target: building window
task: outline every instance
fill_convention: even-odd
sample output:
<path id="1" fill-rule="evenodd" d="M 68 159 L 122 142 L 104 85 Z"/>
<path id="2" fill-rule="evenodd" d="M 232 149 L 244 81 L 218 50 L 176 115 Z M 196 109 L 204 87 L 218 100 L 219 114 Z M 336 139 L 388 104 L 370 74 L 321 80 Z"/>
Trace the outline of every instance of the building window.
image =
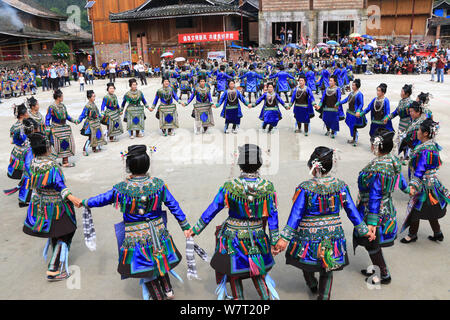
<path id="1" fill-rule="evenodd" d="M 176 21 L 176 27 L 177 29 L 190 28 L 194 28 L 194 22 L 193 18 L 177 18 Z"/>

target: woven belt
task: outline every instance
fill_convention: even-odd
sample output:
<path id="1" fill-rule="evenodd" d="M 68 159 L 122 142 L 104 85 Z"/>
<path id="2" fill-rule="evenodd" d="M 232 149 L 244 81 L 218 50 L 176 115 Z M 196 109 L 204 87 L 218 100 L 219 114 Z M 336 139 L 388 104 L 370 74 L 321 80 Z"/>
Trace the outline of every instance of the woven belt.
<path id="1" fill-rule="evenodd" d="M 36 189 L 36 193 L 40 196 L 47 197 L 56 196 L 60 196 L 60 192 L 54 189 L 50 189 L 40 188 L 41 189 Z"/>
<path id="2" fill-rule="evenodd" d="M 139 230 L 148 229 L 148 227 L 149 221 L 147 221 L 143 220 L 143 221 L 134 222 L 130 223 L 125 223 L 125 232 L 129 231 L 134 230 L 132 231 Z M 158 230 L 165 227 L 164 224 L 162 217 L 160 217 L 150 220 L 150 221 Z"/>
<path id="3" fill-rule="evenodd" d="M 262 227 L 263 223 L 264 222 L 260 219 L 252 220 L 247 220 L 231 218 L 228 218 L 226 221 L 227 224 L 235 229 L 246 229 L 249 227 L 253 229 L 256 229 Z"/>
<path id="4" fill-rule="evenodd" d="M 312 229 L 333 228 L 341 225 L 341 221 L 339 215 L 332 215 L 328 216 L 308 217 L 303 218 L 299 225 L 299 226 L 298 230 L 307 229 L 311 232 L 314 231 L 310 229 Z"/>

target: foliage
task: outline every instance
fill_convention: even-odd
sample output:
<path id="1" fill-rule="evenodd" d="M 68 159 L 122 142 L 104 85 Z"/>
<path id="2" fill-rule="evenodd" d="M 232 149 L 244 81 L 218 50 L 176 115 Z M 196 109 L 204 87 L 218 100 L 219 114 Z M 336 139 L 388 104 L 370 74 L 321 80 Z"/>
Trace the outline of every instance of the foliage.
<path id="1" fill-rule="evenodd" d="M 79 7 L 81 11 L 81 28 L 87 31 L 91 32 L 91 26 L 89 22 L 88 23 L 87 9 L 84 8 L 86 4 L 86 0 L 36 0 L 40 5 L 56 13 L 64 15 L 68 15 L 67 12 L 67 8 L 72 5 L 75 5 Z"/>
<path id="2" fill-rule="evenodd" d="M 60 42 L 56 42 L 52 50 L 52 54 L 55 59 L 60 59 L 69 57 L 70 49 L 68 45 L 64 42 L 62 41 L 58 41 Z"/>

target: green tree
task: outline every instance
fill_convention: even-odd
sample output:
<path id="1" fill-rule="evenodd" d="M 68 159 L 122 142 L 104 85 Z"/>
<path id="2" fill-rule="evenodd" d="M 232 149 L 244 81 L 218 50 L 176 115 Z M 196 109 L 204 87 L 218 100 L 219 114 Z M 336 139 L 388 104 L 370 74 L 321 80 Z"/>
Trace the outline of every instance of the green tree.
<path id="1" fill-rule="evenodd" d="M 52 50 L 52 54 L 55 59 L 67 58 L 69 57 L 70 49 L 68 45 L 64 42 L 62 41 L 58 41 L 60 42 L 56 42 Z"/>
<path id="2" fill-rule="evenodd" d="M 76 5 L 80 7 L 81 11 L 81 27 L 85 30 L 91 32 L 91 25 L 88 21 L 87 14 L 87 10 L 84 8 L 86 4 L 86 0 L 35 0 L 38 4 L 56 13 L 60 14 L 67 15 L 67 7 L 71 5 Z"/>

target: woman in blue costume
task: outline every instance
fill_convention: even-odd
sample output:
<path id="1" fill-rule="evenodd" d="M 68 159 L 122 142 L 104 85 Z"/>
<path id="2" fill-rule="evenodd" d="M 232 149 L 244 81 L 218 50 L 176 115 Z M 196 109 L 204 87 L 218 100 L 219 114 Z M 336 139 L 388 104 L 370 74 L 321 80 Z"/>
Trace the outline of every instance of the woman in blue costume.
<path id="1" fill-rule="evenodd" d="M 245 92 L 247 92 L 247 77 L 245 77 L 243 76 L 249 72 L 247 61 L 246 63 L 245 61 L 243 65 L 239 64 L 241 63 L 236 64 L 237 73 L 236 75 L 240 80 L 240 85 L 239 85 L 241 93 L 242 93 L 245 98 Z M 249 94 L 249 99 L 251 99 L 250 95 Z"/>
<path id="2" fill-rule="evenodd" d="M 225 66 L 221 65 L 218 72 L 216 72 L 217 89 L 218 99 L 217 97 L 217 102 L 218 104 L 220 100 L 224 91 L 226 91 L 228 81 L 233 80 L 234 78 L 226 73 L 225 70 Z"/>
<path id="3" fill-rule="evenodd" d="M 314 117 L 314 107 L 316 104 L 312 90 L 306 86 L 306 77 L 302 74 L 298 79 L 298 85 L 294 88 L 291 99 L 291 105 L 294 109 L 294 116 L 296 120 L 298 129 L 297 127 L 296 133 L 300 133 L 302 129 L 302 124 L 304 124 L 304 132 L 305 136 L 308 136 L 309 130 L 310 119 Z"/>
<path id="4" fill-rule="evenodd" d="M 401 142 L 399 148 L 399 153 L 403 152 L 408 155 L 410 154 L 410 150 L 414 150 L 415 147 L 421 143 L 418 137 L 418 132 L 420 128 L 421 123 L 428 117 L 424 112 L 423 106 L 416 101 L 413 101 L 408 108 L 408 113 L 411 119 L 411 121 L 407 128 L 403 133 Z"/>
<path id="5" fill-rule="evenodd" d="M 329 80 L 331 75 L 327 67 L 325 61 L 323 64 L 323 69 L 321 70 L 320 77 L 317 83 L 317 89 L 316 93 L 318 94 L 318 90 L 320 89 L 323 93 L 329 86 Z"/>
<path id="6" fill-rule="evenodd" d="M 191 73 L 187 71 L 187 67 L 186 66 L 182 66 L 182 71 L 180 74 L 180 94 L 179 98 L 181 99 L 183 94 L 185 94 L 189 97 L 191 93 L 192 89 L 190 83 L 191 77 Z"/>
<path id="7" fill-rule="evenodd" d="M 181 102 L 175 91 L 170 85 L 169 79 L 163 77 L 162 80 L 163 87 L 157 90 L 152 106 L 149 110 L 152 111 L 157 108 L 158 101 L 161 101 L 156 112 L 156 118 L 159 119 L 162 115 L 164 118 L 163 125 L 160 124 L 160 128 L 164 136 L 170 135 L 174 135 L 174 128 L 178 128 L 178 115 L 176 110 L 176 106 L 174 101 Z M 172 107 L 172 111 L 165 113 L 160 112 L 160 107 Z M 186 106 L 182 101 L 180 104 L 184 107 Z"/>
<path id="8" fill-rule="evenodd" d="M 33 156 L 31 148 L 29 144 L 28 136 L 34 132 L 38 132 L 40 128 L 39 124 L 31 118 L 27 118 L 22 120 L 23 134 L 22 139 L 26 139 L 27 141 L 26 145 L 28 146 L 23 155 L 23 173 L 21 179 L 19 183 L 15 188 L 8 190 L 4 190 L 5 195 L 11 195 L 19 191 L 18 199 L 18 203 L 19 207 L 27 207 L 29 203 L 31 196 L 30 175 L 30 167 Z"/>
<path id="9" fill-rule="evenodd" d="M 210 264 L 216 273 L 216 281 L 219 286 L 216 291 L 220 299 L 224 299 L 226 295 L 226 282 L 230 283 L 233 299 L 238 300 L 244 300 L 242 280 L 251 278 L 261 298 L 265 301 L 271 298 L 278 298 L 273 281 L 268 274 L 275 263 L 272 252 L 279 238 L 278 227 L 278 216 L 276 194 L 273 184 L 269 181 L 261 178 L 258 171 L 262 164 L 261 151 L 257 145 L 247 144 L 239 148 L 238 163 L 242 172 L 239 178 L 228 181 L 222 186 L 212 202 L 192 229 L 188 236 L 199 235 L 222 209 L 228 207 L 228 217 L 216 231 L 216 249 Z M 269 227 L 270 237 L 266 234 L 265 229 L 267 223 Z"/>
<path id="10" fill-rule="evenodd" d="M 405 84 L 401 90 L 401 99 L 398 104 L 397 108 L 387 117 L 385 117 L 384 121 L 385 125 L 389 120 L 395 119 L 398 115 L 399 119 L 399 123 L 396 141 L 398 147 L 400 147 L 400 143 L 402 138 L 408 127 L 411 122 L 411 118 L 409 114 L 409 105 L 414 101 L 410 97 L 412 93 L 412 85 Z M 405 148 L 404 156 L 403 154 L 404 159 L 408 159 L 408 155 Z"/>
<path id="11" fill-rule="evenodd" d="M 314 67 L 311 63 L 308 68 L 308 72 L 306 72 L 306 83 L 309 89 L 312 91 L 316 90 L 316 83 Z"/>
<path id="12" fill-rule="evenodd" d="M 274 87 L 273 83 L 267 83 L 267 91 L 260 97 L 257 100 L 254 104 L 249 104 L 249 108 L 255 107 L 263 101 L 264 101 L 264 104 L 260 114 L 259 119 L 263 121 L 263 131 L 268 127 L 267 132 L 271 133 L 273 128 L 277 126 L 278 122 L 282 119 L 282 114 L 279 108 L 278 103 L 285 107 L 285 103 L 281 97 L 274 91 Z"/>
<path id="13" fill-rule="evenodd" d="M 420 103 L 423 109 L 424 113 L 425 115 L 426 113 L 427 118 L 433 119 L 432 111 L 430 110 L 429 105 L 430 94 L 422 92 L 417 96 L 416 101 Z"/>
<path id="14" fill-rule="evenodd" d="M 14 105 L 14 115 L 16 116 L 17 120 L 10 129 L 10 134 L 11 142 L 14 146 L 10 156 L 10 159 L 7 171 L 7 176 L 12 179 L 19 180 L 21 179 L 24 166 L 24 156 L 29 146 L 29 142 L 25 133 L 24 134 L 23 120 L 29 118 L 29 114 L 27 109 L 24 104 Z"/>
<path id="15" fill-rule="evenodd" d="M 43 115 L 39 112 L 40 106 L 37 100 L 33 97 L 32 97 L 28 99 L 27 98 L 27 103 L 29 110 L 29 117 L 34 120 L 37 124 L 38 126 L 38 132 L 44 133 L 46 132 L 45 121 Z"/>
<path id="16" fill-rule="evenodd" d="M 342 84 L 343 80 L 341 74 L 340 64 L 336 64 L 334 71 L 332 75 L 332 76 L 336 76 L 337 80 L 336 82 L 337 86 L 341 89 L 342 92 Z"/>
<path id="17" fill-rule="evenodd" d="M 246 91 L 248 94 L 249 101 L 251 104 L 251 96 L 253 92 L 256 101 L 257 97 L 257 94 L 259 81 L 263 80 L 264 79 L 261 75 L 254 71 L 255 68 L 254 65 L 250 65 L 249 70 L 249 71 L 239 77 L 241 80 L 245 78 L 246 80 Z"/>
<path id="18" fill-rule="evenodd" d="M 74 119 L 68 114 L 66 106 L 62 103 L 64 99 L 62 91 L 58 89 L 53 93 L 54 103 L 48 107 L 45 122 L 46 127 L 50 129 L 51 133 L 51 142 L 54 148 L 55 152 L 57 158 L 62 158 L 62 167 L 73 167 L 75 163 L 69 163 L 68 158 L 75 155 L 75 142 L 71 128 L 67 123 L 67 121 L 77 124 L 80 123 L 75 119 Z"/>
<path id="19" fill-rule="evenodd" d="M 359 91 L 361 84 L 360 79 L 355 79 L 352 83 L 352 91 L 343 101 L 338 102 L 340 106 L 348 102 L 348 109 L 347 109 L 345 122 L 349 128 L 352 139 L 347 141 L 347 143 L 357 146 L 358 140 L 358 129 L 365 127 L 367 123 L 365 116 L 361 116 L 361 113 L 364 107 L 364 98 L 363 94 Z"/>
<path id="20" fill-rule="evenodd" d="M 170 272 L 178 279 L 178 275 L 172 270 L 181 262 L 182 256 L 176 248 L 172 238 L 167 229 L 167 214 L 162 208 L 163 203 L 174 216 L 180 227 L 186 234 L 190 227 L 183 212 L 178 203 L 169 191 L 165 183 L 161 179 L 149 176 L 150 158 L 147 153 L 145 145 L 131 145 L 126 155 L 126 166 L 131 175 L 124 181 L 117 184 L 110 190 L 106 192 L 82 201 L 83 206 L 90 208 L 111 205 L 122 212 L 124 222 L 116 225 L 116 234 L 119 246 L 118 271 L 123 278 L 140 278 L 143 289 L 144 299 L 150 297 L 154 300 L 174 299 L 174 295 L 169 276 Z"/>
<path id="21" fill-rule="evenodd" d="M 371 139 L 371 150 L 377 156 L 359 173 L 358 182 L 359 193 L 358 202 L 358 208 L 360 216 L 365 221 L 372 233 L 376 234 L 376 239 L 370 242 L 354 233 L 353 242 L 354 250 L 359 245 L 363 246 L 367 250 L 372 263 L 379 268 L 380 273 L 375 275 L 375 270 L 364 269 L 360 272 L 367 277 L 366 281 L 370 280 L 372 284 L 387 284 L 391 282 L 391 276 L 388 269 L 382 251 L 382 247 L 394 246 L 394 241 L 397 237 L 398 230 L 396 212 L 392 198 L 392 193 L 399 188 L 404 192 L 409 193 L 407 184 L 401 172 L 401 163 L 399 159 L 390 153 L 393 147 L 393 141 L 394 133 L 383 128 L 379 128 Z"/>
<path id="22" fill-rule="evenodd" d="M 65 279 L 70 276 L 68 268 L 68 258 L 71 242 L 76 230 L 76 218 L 73 204 L 79 207 L 81 203 L 71 192 L 66 185 L 64 175 L 60 166 L 53 160 L 49 157 L 51 152 L 51 147 L 49 142 L 45 135 L 41 133 L 33 133 L 29 137 L 32 150 L 34 157 L 30 166 L 30 185 L 33 192 L 27 213 L 23 228 L 23 232 L 31 236 L 43 238 L 48 238 L 47 244 L 44 250 L 44 256 L 45 260 L 51 243 L 53 249 L 47 272 L 47 281 L 56 281 Z"/>
<path id="23" fill-rule="evenodd" d="M 284 66 L 279 64 L 278 68 L 280 71 L 276 73 L 269 76 L 269 79 L 273 79 L 276 78 L 277 80 L 277 90 L 276 90 L 278 94 L 284 93 L 287 102 L 289 101 L 289 97 L 288 94 L 290 91 L 290 87 L 287 79 L 291 79 L 295 81 L 295 77 L 292 76 L 284 70 Z"/>
<path id="24" fill-rule="evenodd" d="M 315 107 L 321 115 L 321 117 L 326 127 L 327 131 L 325 135 L 329 136 L 331 130 L 331 138 L 334 139 L 336 134 L 339 130 L 339 121 L 344 119 L 344 113 L 341 105 L 338 104 L 341 99 L 341 92 L 340 88 L 336 86 L 337 80 L 337 76 L 332 76 L 329 82 L 330 86 L 324 91 L 319 105 Z"/>
<path id="25" fill-rule="evenodd" d="M 348 84 L 347 70 L 344 65 L 344 63 L 341 63 L 340 66 L 340 75 L 339 73 L 341 85 L 341 90 L 343 94 L 346 92 L 346 87 Z"/>
<path id="26" fill-rule="evenodd" d="M 144 95 L 141 91 L 137 89 L 137 80 L 133 78 L 129 80 L 129 84 L 130 90 L 125 94 L 121 105 L 121 109 L 125 111 L 124 121 L 127 122 L 127 131 L 129 131 L 130 137 L 132 140 L 135 137 L 144 137 L 140 132 L 145 130 L 145 109 L 150 110 Z M 135 136 L 133 136 L 133 131 L 135 131 Z"/>
<path id="27" fill-rule="evenodd" d="M 81 130 L 81 135 L 88 137 L 83 149 L 83 154 L 88 157 L 88 149 L 90 145 L 94 153 L 99 152 L 102 145 L 106 145 L 100 122 L 101 115 L 95 103 L 96 96 L 93 90 L 87 90 L 87 95 L 88 103 L 84 108 L 78 120 L 80 123 L 84 120 L 83 126 Z"/>
<path id="28" fill-rule="evenodd" d="M 232 124 L 232 132 L 237 135 L 237 128 L 240 124 L 241 119 L 243 116 L 240 105 L 239 100 L 247 106 L 248 106 L 248 102 L 246 100 L 239 91 L 240 90 L 235 89 L 235 84 L 234 80 L 230 80 L 228 85 L 228 89 L 223 92 L 221 96 L 218 104 L 216 104 L 216 108 L 220 107 L 223 103 L 222 111 L 220 115 L 221 117 L 225 118 L 225 122 L 224 133 L 227 134 L 228 130 L 229 124 Z"/>
<path id="29" fill-rule="evenodd" d="M 369 231 L 366 224 L 359 215 L 347 185 L 344 181 L 328 175 L 334 164 L 333 150 L 326 147 L 317 147 L 312 154 L 307 165 L 311 169 L 312 179 L 302 182 L 297 188 L 293 198 L 293 204 L 287 224 L 281 233 L 281 238 L 278 242 L 277 249 L 281 251 L 286 250 L 286 263 L 302 270 L 306 282 L 311 291 L 318 294 L 318 300 L 330 300 L 331 287 L 333 280 L 333 271 L 340 271 L 349 263 L 347 253 L 346 241 L 339 212 L 344 208 L 348 217 L 360 235 L 369 237 L 373 240 L 373 235 Z M 318 282 L 315 276 L 315 271 L 321 274 Z"/>
<path id="30" fill-rule="evenodd" d="M 378 128 L 384 128 L 390 131 L 394 131 L 391 120 L 389 120 L 384 124 L 384 119 L 390 115 L 390 102 L 385 96 L 387 89 L 387 84 L 381 83 L 377 88 L 377 97 L 371 101 L 366 109 L 364 109 L 360 115 L 363 116 L 370 112 L 371 114 L 370 136 L 372 137 L 375 133 Z"/>
<path id="31" fill-rule="evenodd" d="M 203 133 L 206 133 L 208 127 L 214 126 L 214 122 L 213 115 L 211 108 L 213 106 L 211 93 L 210 88 L 206 84 L 206 78 L 200 75 L 198 85 L 194 89 L 192 93 L 186 104 L 186 106 L 190 104 L 195 98 L 194 108 L 191 115 L 196 120 L 197 134 L 200 134 L 200 125 L 203 129 Z M 198 105 L 199 109 L 196 108 Z"/>
<path id="32" fill-rule="evenodd" d="M 417 232 L 419 228 L 420 220 L 428 220 L 434 233 L 433 235 L 427 238 L 433 241 L 443 241 L 444 237 L 438 220 L 445 216 L 447 204 L 450 203 L 450 194 L 447 188 L 442 184 L 437 176 L 437 171 L 441 165 L 441 159 L 439 154 L 442 148 L 434 141 L 438 128 L 438 124 L 430 119 L 426 119 L 421 124 L 418 133 L 418 138 L 421 142 L 412 152 L 409 163 L 409 167 L 413 177 L 410 182 L 410 193 L 411 199 L 408 205 L 407 211 L 407 217 L 403 226 L 402 231 L 409 227 L 408 235 L 401 240 L 402 243 L 409 243 L 418 240 Z"/>
<path id="33" fill-rule="evenodd" d="M 101 123 L 107 126 L 107 134 L 110 142 L 117 141 L 118 136 L 120 136 L 123 132 L 123 127 L 121 117 L 120 117 L 123 113 L 123 109 L 119 105 L 117 96 L 115 94 L 116 89 L 114 83 L 107 83 L 107 94 L 104 96 L 101 107 L 101 111 L 103 114 Z"/>
<path id="34" fill-rule="evenodd" d="M 293 63 L 289 63 L 287 72 L 293 77 L 296 78 L 297 76 L 297 71 L 294 67 L 294 65 Z M 288 82 L 291 90 L 296 87 L 297 83 L 296 84 L 296 80 L 292 80 L 291 78 L 288 78 Z"/>

